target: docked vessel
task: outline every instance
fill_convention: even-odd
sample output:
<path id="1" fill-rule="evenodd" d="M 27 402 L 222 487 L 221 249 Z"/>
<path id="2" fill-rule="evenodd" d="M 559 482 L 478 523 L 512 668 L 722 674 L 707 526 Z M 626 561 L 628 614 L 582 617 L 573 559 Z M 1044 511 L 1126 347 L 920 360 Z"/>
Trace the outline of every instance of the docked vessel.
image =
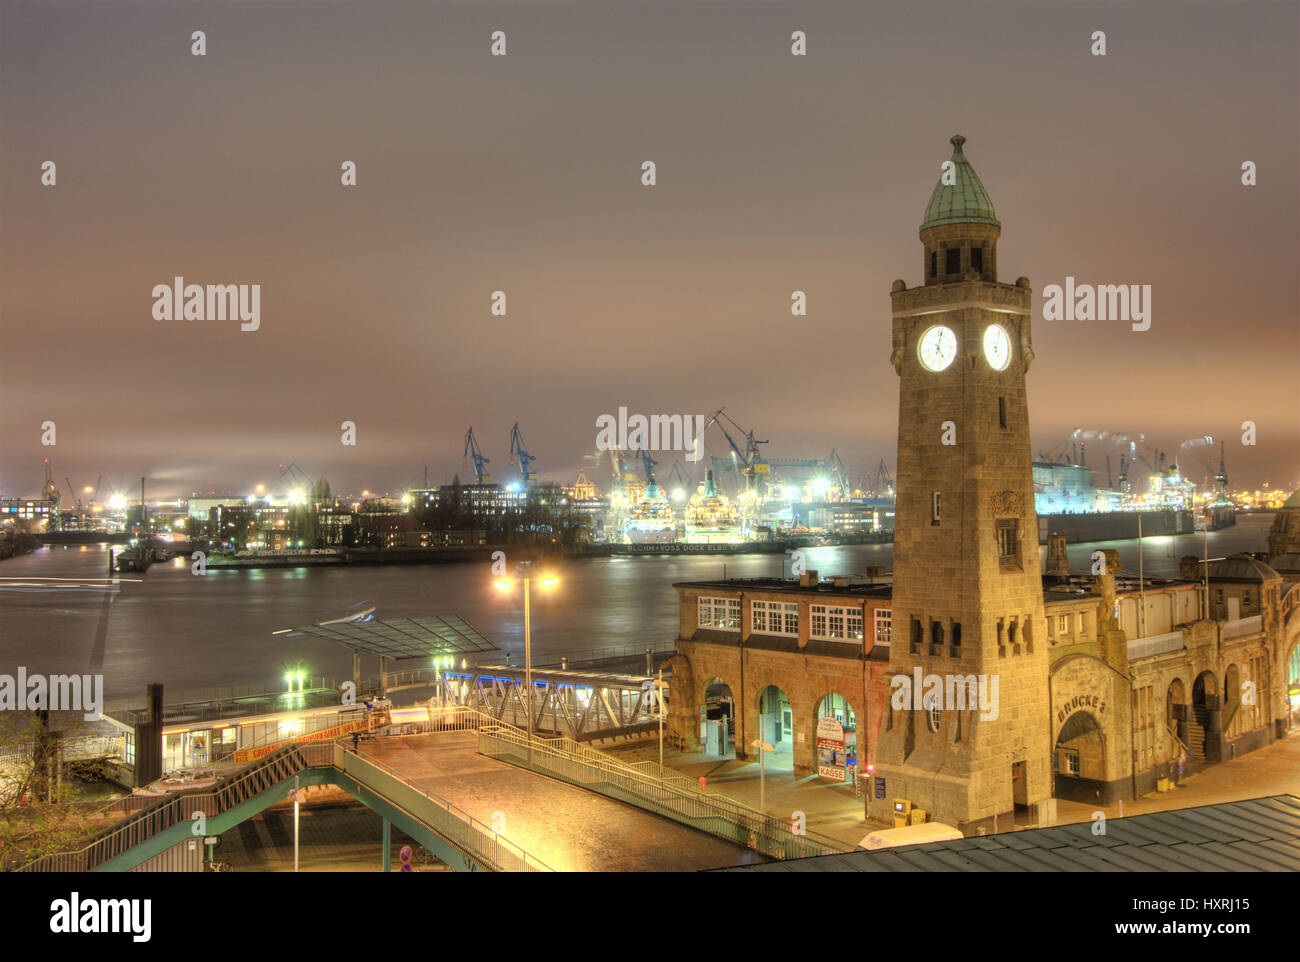
<path id="1" fill-rule="evenodd" d="M 718 491 L 712 470 L 709 470 L 701 487 L 690 499 L 685 510 L 685 531 L 686 541 L 691 543 L 722 544 L 738 543 L 742 540 L 738 520 L 738 509 L 732 501 Z"/>
<path id="2" fill-rule="evenodd" d="M 656 544 L 671 543 L 677 541 L 677 530 L 675 513 L 669 499 L 664 496 L 657 482 L 651 478 L 646 485 L 645 493 L 633 503 L 628 516 L 623 522 L 623 538 L 625 544 Z"/>

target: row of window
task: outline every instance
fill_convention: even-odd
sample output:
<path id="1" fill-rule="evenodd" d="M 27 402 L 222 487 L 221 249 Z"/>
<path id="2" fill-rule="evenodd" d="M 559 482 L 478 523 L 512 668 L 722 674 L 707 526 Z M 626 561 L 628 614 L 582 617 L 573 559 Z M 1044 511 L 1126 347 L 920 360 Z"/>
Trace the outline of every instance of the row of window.
<path id="1" fill-rule="evenodd" d="M 945 275 L 957 275 L 961 269 L 961 247 L 955 247 L 944 250 L 943 266 Z M 979 272 L 983 272 L 983 247 L 968 247 L 970 269 Z M 938 259 L 939 251 L 930 250 L 929 271 L 930 278 L 938 275 L 940 263 Z"/>
<path id="2" fill-rule="evenodd" d="M 862 608 L 825 605 L 810 605 L 809 638 L 826 640 L 861 641 L 864 637 L 864 612 Z M 777 602 L 756 600 L 751 602 L 751 628 L 753 632 L 797 637 L 799 633 L 799 607 L 797 603 Z M 741 614 L 739 599 L 700 596 L 698 600 L 698 627 L 707 629 L 740 630 Z M 889 609 L 876 609 L 874 613 L 873 643 L 883 645 L 890 644 L 892 614 Z"/>
<path id="3" fill-rule="evenodd" d="M 1033 642 L 1031 629 L 1032 619 L 1027 615 L 1021 623 L 1019 616 L 999 618 L 996 624 L 996 636 L 999 647 L 1011 646 L 1015 648 L 1023 643 L 1032 654 Z M 947 626 L 940 620 L 928 619 L 928 642 L 934 649 L 948 645 L 955 649 L 962 646 L 962 626 L 960 622 L 952 622 Z M 926 642 L 926 630 L 920 619 L 912 618 L 910 628 L 910 652 L 920 653 L 922 644 Z"/>

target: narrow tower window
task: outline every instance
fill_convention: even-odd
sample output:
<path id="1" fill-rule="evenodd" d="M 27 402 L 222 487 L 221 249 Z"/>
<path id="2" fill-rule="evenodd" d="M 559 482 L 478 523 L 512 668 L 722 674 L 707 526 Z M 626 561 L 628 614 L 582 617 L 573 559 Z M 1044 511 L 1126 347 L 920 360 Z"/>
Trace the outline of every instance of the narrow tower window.
<path id="1" fill-rule="evenodd" d="M 1004 429 L 1007 428 L 1006 408 L 1005 403 L 1005 397 L 998 397 L 998 410 L 1000 427 Z"/>
<path id="2" fill-rule="evenodd" d="M 951 275 L 959 273 L 960 269 L 960 248 L 951 248 L 946 251 L 946 273 Z"/>
<path id="3" fill-rule="evenodd" d="M 1019 552 L 1019 542 L 1018 519 L 997 519 L 996 524 L 996 530 L 999 564 L 1002 568 L 1016 568 L 1020 567 Z"/>
<path id="4" fill-rule="evenodd" d="M 940 525 L 940 507 L 941 493 L 935 490 L 932 494 L 932 511 L 931 524 L 935 526 Z"/>
<path id="5" fill-rule="evenodd" d="M 976 247 L 972 247 L 970 251 L 970 261 L 971 269 L 983 273 L 983 253 L 982 248 Z"/>

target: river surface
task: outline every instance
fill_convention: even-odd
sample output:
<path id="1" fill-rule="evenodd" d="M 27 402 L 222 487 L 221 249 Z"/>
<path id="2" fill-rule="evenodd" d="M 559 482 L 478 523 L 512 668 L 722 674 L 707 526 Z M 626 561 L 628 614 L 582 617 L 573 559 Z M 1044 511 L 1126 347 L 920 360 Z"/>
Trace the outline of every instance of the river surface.
<path id="1" fill-rule="evenodd" d="M 198 578 L 183 559 L 151 567 L 146 574 L 122 574 L 115 591 L 94 586 L 107 575 L 107 546 L 47 547 L 0 563 L 0 673 L 12 674 L 22 665 L 31 673 L 103 673 L 107 699 L 142 696 L 148 682 L 161 682 L 170 690 L 271 682 L 292 668 L 340 679 L 351 677 L 351 654 L 334 643 L 307 637 L 274 637 L 274 630 L 345 616 L 352 608 L 376 606 L 376 619 L 456 614 L 468 620 L 520 664 L 523 650 L 522 588 L 507 597 L 495 588 L 485 563 L 212 571 Z M 790 566 L 782 555 L 585 559 L 568 561 L 559 571 L 561 585 L 548 592 L 532 591 L 532 641 L 535 660 L 557 660 L 560 655 L 613 646 L 666 647 L 678 636 L 679 610 L 673 583 L 734 577 L 780 577 Z M 826 577 L 865 571 L 869 565 L 892 566 L 892 544 L 807 548 L 807 567 Z M 1143 543 L 1143 568 L 1149 576 L 1176 577 L 1181 556 L 1202 554 L 1202 534 L 1147 538 Z M 1241 515 L 1236 526 L 1208 534 L 1210 557 L 1264 549 L 1272 514 Z M 1137 541 L 1069 545 L 1071 570 L 1084 572 L 1096 547 L 1118 548 L 1125 570 L 1138 571 Z M 378 672 L 377 658 L 363 657 L 363 675 Z M 394 667 L 425 667 L 408 662 Z"/>

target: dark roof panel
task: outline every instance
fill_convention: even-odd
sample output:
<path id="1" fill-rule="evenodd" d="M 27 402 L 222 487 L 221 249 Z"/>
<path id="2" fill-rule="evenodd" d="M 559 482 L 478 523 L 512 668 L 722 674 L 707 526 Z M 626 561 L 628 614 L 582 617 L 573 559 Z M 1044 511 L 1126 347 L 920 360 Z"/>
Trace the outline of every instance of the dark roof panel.
<path id="1" fill-rule="evenodd" d="M 786 871 L 900 871 L 983 872 L 987 871 L 1188 872 L 1257 871 L 1300 872 L 1300 795 L 1275 796 L 1107 820 L 1105 835 L 1093 836 L 1090 822 L 880 850 L 808 858 L 779 863 Z M 757 867 L 739 866 L 722 871 L 762 870 Z"/>

